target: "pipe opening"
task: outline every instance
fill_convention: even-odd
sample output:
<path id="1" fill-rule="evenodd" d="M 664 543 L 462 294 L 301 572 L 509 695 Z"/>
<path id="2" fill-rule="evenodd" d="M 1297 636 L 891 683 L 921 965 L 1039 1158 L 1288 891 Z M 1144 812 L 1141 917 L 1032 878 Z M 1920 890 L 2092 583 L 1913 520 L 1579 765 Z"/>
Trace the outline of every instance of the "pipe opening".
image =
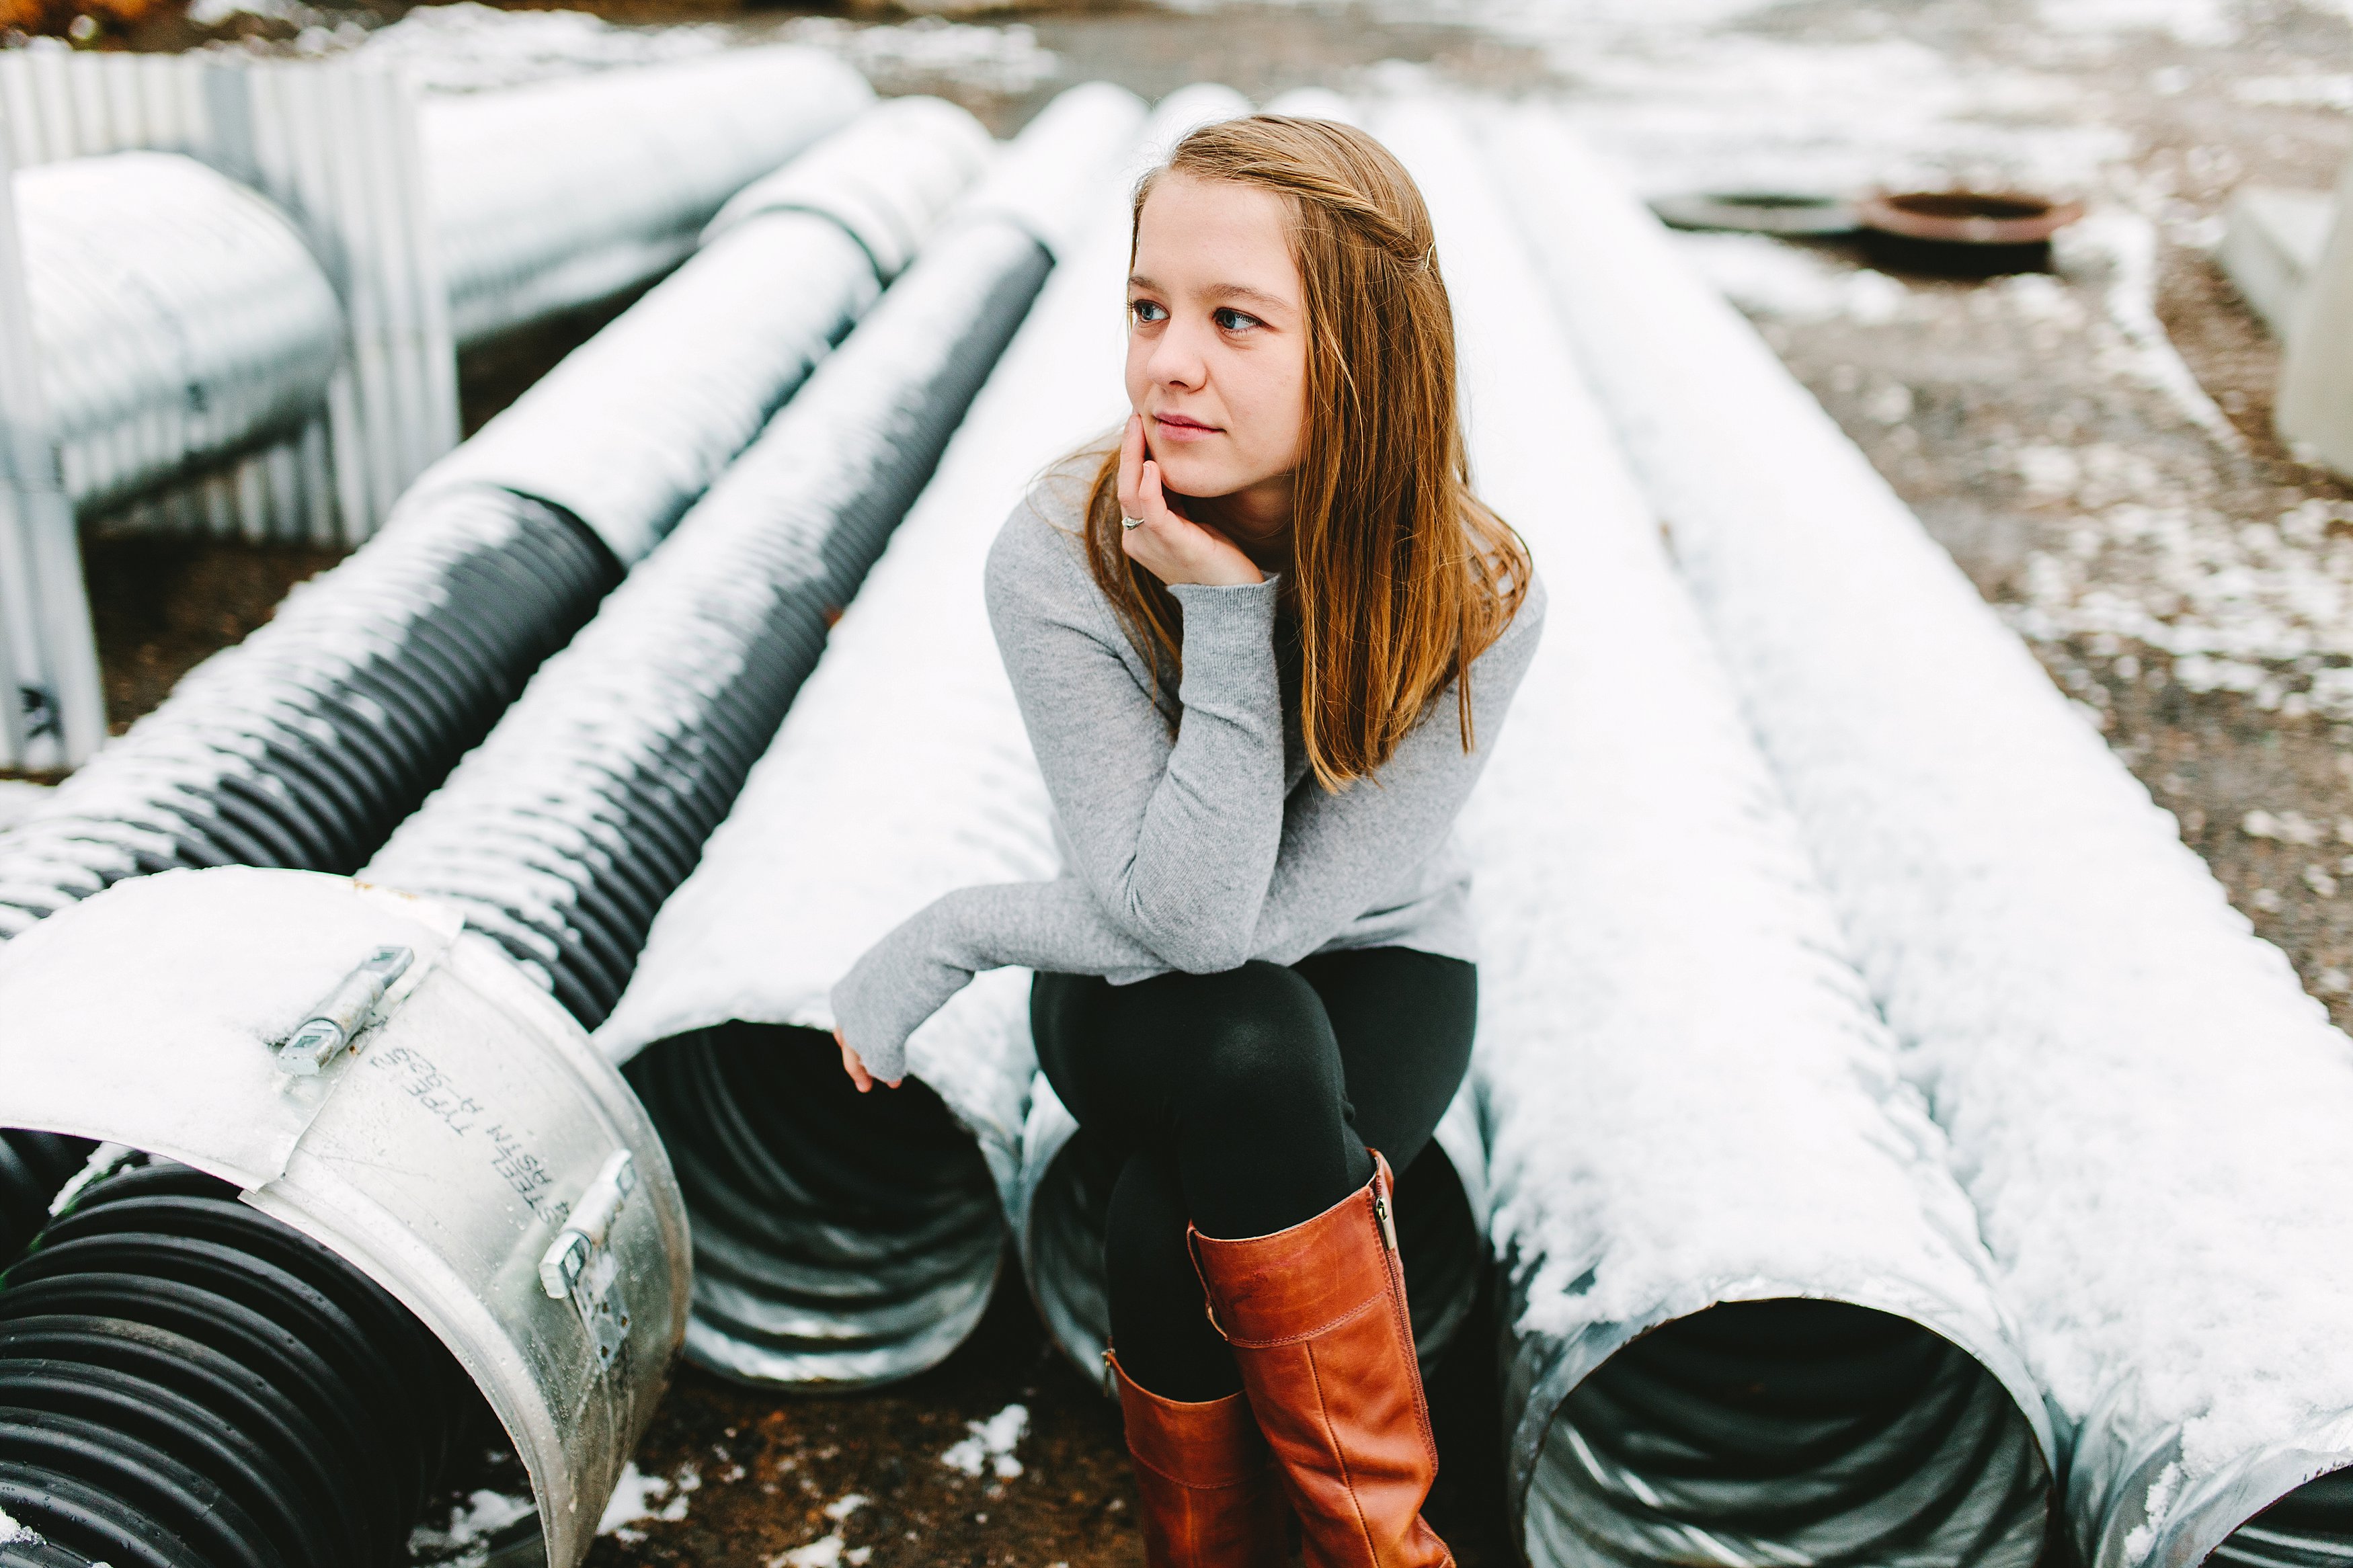
<path id="1" fill-rule="evenodd" d="M 2246 1568 L 2345 1568 L 2353 1563 L 2353 1469 L 2341 1469 L 2318 1477 L 2284 1497 L 2240 1526 L 2206 1560 L 2209 1563 L 2242 1565 Z"/>
<path id="2" fill-rule="evenodd" d="M 835 1041 L 819 1030 L 734 1022 L 654 1045 L 623 1069 L 662 1136 L 686 1200 L 694 1250 L 694 1282 L 686 1353 L 700 1365 L 741 1381 L 838 1389 L 871 1385 L 910 1375 L 944 1360 L 976 1326 L 993 1291 L 1006 1237 L 998 1192 L 979 1146 L 932 1089 L 911 1077 L 897 1089 L 859 1094 L 843 1071 Z"/>
<path id="3" fill-rule="evenodd" d="M 233 1184 L 166 1160 L 137 1162 L 84 1187 L 0 1279 L 0 1508 L 37 1540 L 12 1543 L 0 1563 L 16 1568 L 401 1568 L 418 1513 L 451 1466 L 500 1431 L 480 1394 L 438 1338 L 382 1288 L 328 1248 L 240 1201 Z"/>
<path id="4" fill-rule="evenodd" d="M 1537 1564 L 1889 1564 L 2032 1568 L 2043 1549 L 2052 1479 L 2031 1424 L 1996 1376 L 1950 1341 L 1902 1317 L 1841 1302 L 1791 1299 L 1722 1304 L 1641 1335 L 1591 1373 L 1565 1398 L 1546 1433 L 1531 1482 L 1525 1526 L 1528 1555 Z"/>
<path id="5" fill-rule="evenodd" d="M 1032 1290 L 1051 1335 L 1090 1377 L 1100 1376 L 1100 1357 L 1110 1333 L 1103 1257 L 1109 1202 L 1119 1167 L 1117 1156 L 1081 1129 L 1052 1157 L 1030 1205 L 1024 1251 Z M 1435 1141 L 1396 1179 L 1395 1220 L 1418 1355 L 1426 1374 L 1472 1314 L 1490 1254 L 1459 1173 Z"/>

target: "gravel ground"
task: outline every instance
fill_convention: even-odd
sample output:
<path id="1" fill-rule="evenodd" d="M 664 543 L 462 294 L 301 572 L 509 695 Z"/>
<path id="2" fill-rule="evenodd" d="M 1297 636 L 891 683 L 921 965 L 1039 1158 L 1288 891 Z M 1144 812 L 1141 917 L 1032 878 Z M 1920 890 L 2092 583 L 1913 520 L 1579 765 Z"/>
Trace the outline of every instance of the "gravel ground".
<path id="1" fill-rule="evenodd" d="M 2088 196 L 2094 216 L 2067 238 L 2054 273 L 1978 284 L 1883 275 L 1851 247 L 1698 236 L 1691 247 L 2165 805 L 2245 911 L 2347 1025 L 2353 1015 L 2353 486 L 2296 462 L 2269 433 L 2279 350 L 2211 261 L 2223 200 L 2242 181 L 2325 188 L 2353 140 L 2353 11 L 2273 0 L 1800 0 L 1741 15 L 1731 0 L 1588 0 L 1571 16 L 1507 0 L 1408 11 L 1364 4 L 1176 11 L 1141 5 L 1030 12 L 965 35 L 992 69 L 907 68 L 889 86 L 947 92 L 1007 132 L 1062 84 L 1105 75 L 1152 95 L 1195 79 L 1224 79 L 1260 99 L 1302 83 L 1376 88 L 1404 74 L 1493 92 L 1556 94 L 1645 189 L 1777 183 L 1787 188 L 1968 179 Z M 1018 1289 L 1008 1289 L 976 1338 L 935 1373 L 879 1394 L 786 1401 L 685 1372 L 638 1458 L 647 1513 L 599 1542 L 592 1563 L 830 1568 L 940 1562 L 1075 1568 L 1142 1560 L 1113 1412 L 1050 1348 Z M 207 648 L 243 635 L 321 556 L 219 546 L 92 543 L 91 577 L 115 721 L 127 721 Z M 1448 1462 L 1435 1511 L 1470 1568 L 1511 1560 L 1501 1528 L 1492 1363 L 1462 1352 L 1432 1382 Z M 470 428 L 560 353 L 586 321 L 477 357 L 466 367 Z M 787 16 L 629 0 L 616 19 L 712 18 L 738 37 L 791 28 Z M 1005 1474 L 984 1451 L 969 1477 L 944 1458 L 976 1432 L 1012 1440 Z M 153 47 L 193 36 L 168 10 L 122 31 Z M 231 30 L 285 37 L 293 28 L 243 18 Z M 514 1480 L 493 1464 L 475 1482 L 511 1492 Z M 999 68 L 1052 53 L 1051 74 Z"/>

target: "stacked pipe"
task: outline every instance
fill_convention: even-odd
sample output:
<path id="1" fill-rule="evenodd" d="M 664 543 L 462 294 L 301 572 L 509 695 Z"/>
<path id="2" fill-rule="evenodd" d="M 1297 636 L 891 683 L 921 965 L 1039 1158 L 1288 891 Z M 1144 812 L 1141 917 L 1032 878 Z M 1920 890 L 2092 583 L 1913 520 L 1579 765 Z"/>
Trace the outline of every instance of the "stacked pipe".
<path id="1" fill-rule="evenodd" d="M 269 626 L 196 668 L 159 709 L 70 778 L 33 817 L 0 836 L 0 940 L 124 877 L 174 867 L 244 864 L 350 871 L 357 867 L 495 721 L 535 667 L 568 639 L 628 566 L 644 556 L 880 293 L 875 260 L 832 209 L 864 222 L 865 197 L 832 199 L 872 182 L 897 185 L 909 210 L 938 209 L 969 174 L 974 149 L 908 142 L 897 127 L 922 106 L 878 109 L 805 156 L 800 203 L 734 226 L 417 482 L 387 528 L 343 564 L 292 595 Z"/>
<path id="2" fill-rule="evenodd" d="M 2197 856 L 1887 486 L 1739 317 L 1702 284 L 1660 229 L 1554 121 L 1527 114 L 1496 121 L 1492 143 L 1589 378 L 1659 512 L 1672 519 L 1676 552 L 1869 984 L 1950 1143 L 2031 1370 L 2071 1439 L 2064 1515 L 2075 1553 L 2091 1565 L 2342 1562 L 2353 1547 L 2345 1468 L 2353 1463 L 2353 1360 L 2343 1329 L 2353 1284 L 2352 1053 L 2276 949 L 2256 940 Z"/>
<path id="3" fill-rule="evenodd" d="M 77 508 L 104 507 L 157 485 L 204 461 L 279 437 L 320 414 L 342 349 L 344 324 L 335 291 L 297 230 L 268 200 L 183 155 L 130 153 L 37 166 L 14 181 L 36 353 L 66 491 Z"/>
<path id="4" fill-rule="evenodd" d="M 585 1026 L 601 1023 L 626 984 L 657 909 L 688 873 L 824 647 L 826 629 L 923 484 L 970 400 L 1027 310 L 1050 263 L 1039 241 L 1017 224 L 976 214 L 932 242 L 808 384 L 686 516 L 672 537 L 533 683 L 504 720 L 361 874 L 367 881 L 427 894 L 457 906 L 544 983 Z M 967 152 L 987 149 L 987 134 L 967 113 L 934 100 L 909 100 L 893 109 L 904 132 Z M 871 236 L 873 252 L 902 263 L 923 233 Z"/>
<path id="5" fill-rule="evenodd" d="M 451 335 L 462 348 L 571 308 L 593 303 L 659 277 L 695 250 L 697 232 L 730 196 L 872 104 L 874 94 L 856 70 L 823 50 L 770 47 L 492 91 L 429 98 L 417 113 L 427 196 L 448 298 Z"/>
<path id="6" fill-rule="evenodd" d="M 639 973 L 597 1038 L 665 1117 L 692 1108 L 688 1128 L 711 1133 L 688 1160 L 698 1264 L 688 1356 L 735 1379 L 785 1385 L 845 1387 L 880 1383 L 934 1365 L 972 1331 L 993 1291 L 1004 1237 L 998 1194 L 1012 1186 L 1024 1097 L 1032 1070 L 1018 975 L 986 975 L 915 1037 L 913 1077 L 900 1090 L 860 1097 L 849 1089 L 830 1041 L 825 990 L 869 942 L 934 893 L 965 881 L 1051 876 L 1055 867 L 1046 802 L 986 626 L 979 591 L 982 560 L 997 523 L 1039 467 L 1117 415 L 1118 280 L 1124 264 L 1123 165 L 1144 116 L 1130 94 L 1100 86 L 1064 97 L 1030 133 L 1068 150 L 1056 163 L 1057 270 L 855 603 L 698 869 L 659 915 Z"/>
<path id="7" fill-rule="evenodd" d="M 232 1184 L 168 1161 L 153 1161 L 95 1182 L 42 1231 L 33 1252 L 0 1276 L 0 1509 L 37 1540 L 0 1544 L 0 1565 L 27 1568 L 399 1568 L 414 1519 L 450 1460 L 487 1432 L 480 1396 L 441 1344 L 384 1289 L 320 1243 L 239 1202 Z"/>
<path id="8" fill-rule="evenodd" d="M 571 658 L 549 671 L 473 766 L 438 796 L 377 879 L 441 884 L 503 866 L 506 905 L 458 892 L 478 924 L 511 942 L 543 881 L 569 874 L 578 893 L 572 958 L 615 935 L 609 921 L 648 920 L 665 890 L 663 855 L 673 883 L 733 791 L 808 660 L 826 611 L 913 491 L 1046 267 L 1039 244 L 1010 225 L 964 226 L 817 398 L 793 406 L 752 465 Z M 465 1381 L 441 1374 L 438 1344 L 404 1309 L 332 1284 L 335 1255 L 251 1218 L 226 1188 L 206 1188 L 209 1209 L 145 1204 L 133 1215 L 79 1201 L 0 1283 L 0 1321 L 70 1315 L 164 1331 L 231 1356 L 242 1383 L 303 1405 L 315 1425 L 307 1450 L 343 1480 L 326 1508 L 354 1533 L 333 1543 L 295 1537 L 287 1517 L 319 1512 L 264 1473 L 285 1454 L 223 1458 L 137 1414 L 164 1407 L 164 1396 L 115 1380 L 116 1402 L 0 1415 L 0 1506 L 38 1497 L 49 1504 L 9 1510 L 46 1540 L 114 1563 L 247 1568 L 395 1562 L 469 1404 Z M 677 294 L 632 317 L 637 334 L 584 354 L 421 486 L 414 503 L 427 516 L 525 499 L 496 482 L 577 484 L 607 559 L 653 548 L 714 463 L 740 447 L 739 424 L 782 396 L 777 363 L 805 370 L 980 164 L 989 142 L 968 115 L 931 100 L 903 100 L 855 127 L 713 237 L 719 279 L 776 291 L 778 251 L 832 265 L 802 268 L 796 307 L 749 310 L 750 347 L 671 331 L 710 302 Z M 481 1164 L 529 1206 L 501 1201 L 495 1223 L 543 1246 L 535 1220 L 546 1186 L 522 1117 L 493 1132 Z M 563 465 L 561 440 L 622 426 L 623 402 L 680 391 L 671 419 L 704 416 L 682 453 L 636 439 Z M 332 994 L 372 983 L 364 1006 L 313 1003 L 339 1043 L 383 1016 L 417 949 L 376 943 Z M 438 1061 L 377 1047 L 370 1065 L 417 1080 L 391 1097 L 427 1095 L 445 1131 L 471 1131 L 497 1101 L 449 1096 Z M 584 1324 L 602 1317 L 626 1349 L 632 1315 L 605 1300 L 614 1277 L 587 1270 L 568 1282 Z M 594 722 L 635 699 L 670 702 L 674 725 L 597 731 Z M 639 1376 L 608 1422 L 607 1438 L 627 1442 L 628 1412 L 649 1413 L 650 1390 Z M 496 779 L 515 738 L 543 766 L 510 793 Z M 425 1026 L 438 1059 L 467 1042 L 439 1016 Z M 617 988 L 635 948 L 613 952 L 597 981 Z M 609 1471 L 564 1479 L 573 1491 L 612 1483 Z M 586 1547 L 576 1517 L 542 1521 Z M 607 810 L 564 813 L 604 785 Z M 482 1217 L 451 1213 L 442 1228 L 461 1237 Z M 538 975 L 575 981 L 592 970 L 556 963 Z M 324 1076 L 342 1054 L 332 1047 L 308 1072 Z M 241 1425 L 216 1400 L 214 1428 Z M 753 574 L 769 584 L 768 603 L 754 604 Z M 283 1060 L 310 1024 L 280 1037 Z M 769 532 L 778 504 L 797 526 Z M 451 673 L 434 667 L 419 700 Z M 634 834 L 603 856 L 597 839 Z M 550 856 L 545 836 L 572 835 Z"/>
<path id="9" fill-rule="evenodd" d="M 1409 103 L 1379 126 L 1430 201 L 1455 310 L 1479 489 L 1527 539 L 1553 599 L 1545 640 L 1465 818 L 1482 951 L 1480 1032 L 1473 1071 L 1490 1135 L 1494 1237 L 1504 1276 L 1507 1500 L 1522 1549 L 1535 1564 L 1788 1563 L 2033 1564 L 2042 1551 L 2052 1483 L 2051 1440 L 1936 1133 L 1868 1004 L 1802 845 L 1600 412 L 1584 390 L 1551 301 L 1468 136 L 1438 107 Z"/>

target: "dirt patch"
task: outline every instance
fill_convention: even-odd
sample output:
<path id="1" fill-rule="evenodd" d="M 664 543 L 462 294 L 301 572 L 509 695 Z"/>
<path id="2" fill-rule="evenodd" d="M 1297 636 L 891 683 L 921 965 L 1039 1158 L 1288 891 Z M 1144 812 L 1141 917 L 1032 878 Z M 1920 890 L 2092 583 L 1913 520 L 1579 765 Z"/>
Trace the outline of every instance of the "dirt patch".
<path id="1" fill-rule="evenodd" d="M 205 658 L 240 640 L 269 621 L 290 588 L 340 561 L 340 550 L 194 538 L 85 535 L 82 552 L 111 733 L 119 733 L 159 703 L 181 677 Z"/>

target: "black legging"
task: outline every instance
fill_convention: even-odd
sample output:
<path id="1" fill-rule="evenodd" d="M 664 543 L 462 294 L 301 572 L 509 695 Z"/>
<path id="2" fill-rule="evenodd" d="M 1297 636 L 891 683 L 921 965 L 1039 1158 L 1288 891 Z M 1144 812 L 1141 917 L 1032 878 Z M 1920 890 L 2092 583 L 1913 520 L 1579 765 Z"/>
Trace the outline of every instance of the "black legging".
<path id="1" fill-rule="evenodd" d="M 1188 1219 L 1210 1237 L 1240 1238 L 1267 1235 L 1313 1218 L 1370 1179 L 1368 1147 L 1378 1149 L 1400 1176 L 1425 1147 L 1467 1069 L 1475 1020 L 1476 969 L 1470 963 L 1398 947 L 1315 954 L 1289 968 L 1258 961 L 1216 974 L 1170 973 L 1121 987 L 1094 977 L 1040 973 L 1032 987 L 1031 1014 L 1039 1060 L 1055 1090 L 1081 1124 L 1079 1155 L 1115 1172 L 1105 1255 L 1112 1332 L 1123 1368 L 1136 1384 L 1168 1399 L 1204 1402 L 1240 1388 L 1232 1355 L 1208 1321 L 1186 1238 Z"/>

